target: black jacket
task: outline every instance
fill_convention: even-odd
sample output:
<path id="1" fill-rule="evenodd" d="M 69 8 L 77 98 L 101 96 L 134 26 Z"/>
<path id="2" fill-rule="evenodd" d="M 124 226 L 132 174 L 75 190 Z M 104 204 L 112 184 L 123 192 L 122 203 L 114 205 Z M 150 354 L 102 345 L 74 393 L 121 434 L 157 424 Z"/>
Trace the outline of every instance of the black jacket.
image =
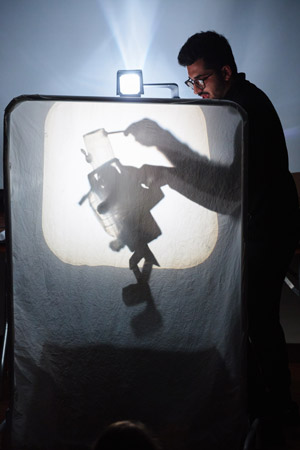
<path id="1" fill-rule="evenodd" d="M 249 239 L 258 239 L 275 238 L 290 232 L 294 233 L 299 227 L 299 209 L 297 192 L 293 178 L 289 171 L 288 164 L 288 156 L 285 139 L 281 123 L 276 111 L 268 97 L 254 85 L 245 79 L 245 74 L 239 73 L 224 99 L 233 101 L 240 105 L 246 112 L 248 116 L 248 159 L 247 166 L 248 203 L 249 221 L 248 225 Z"/>

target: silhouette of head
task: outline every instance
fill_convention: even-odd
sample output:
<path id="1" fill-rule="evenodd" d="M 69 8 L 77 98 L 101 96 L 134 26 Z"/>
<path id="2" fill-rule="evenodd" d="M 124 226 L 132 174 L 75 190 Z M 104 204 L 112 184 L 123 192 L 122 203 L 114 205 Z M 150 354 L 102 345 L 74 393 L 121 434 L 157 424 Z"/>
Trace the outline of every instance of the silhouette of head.
<path id="1" fill-rule="evenodd" d="M 160 448 L 151 435 L 145 425 L 139 422 L 125 421 L 119 421 L 108 426 L 100 436 L 94 445 L 93 450 L 159 450 Z"/>

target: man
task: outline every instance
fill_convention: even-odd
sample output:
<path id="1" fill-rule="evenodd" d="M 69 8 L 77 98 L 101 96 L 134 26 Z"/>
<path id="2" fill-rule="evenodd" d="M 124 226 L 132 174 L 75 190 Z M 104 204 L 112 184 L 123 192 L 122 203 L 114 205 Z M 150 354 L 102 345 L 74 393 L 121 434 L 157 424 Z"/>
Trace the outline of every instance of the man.
<path id="1" fill-rule="evenodd" d="M 248 245 L 247 268 L 248 281 L 247 290 L 249 337 L 251 343 L 249 369 L 249 406 L 251 415 L 265 417 L 271 416 L 279 421 L 297 417 L 297 408 L 290 398 L 290 378 L 284 333 L 280 324 L 279 315 L 280 296 L 285 274 L 299 238 L 300 229 L 299 208 L 296 188 L 288 168 L 288 157 L 284 135 L 279 118 L 271 102 L 262 91 L 245 79 L 245 74 L 237 72 L 237 68 L 231 48 L 225 37 L 212 31 L 196 33 L 188 39 L 179 52 L 178 62 L 187 68 L 188 76 L 187 85 L 193 88 L 195 94 L 205 99 L 221 99 L 235 101 L 247 112 L 249 131 L 247 175 L 248 179 L 248 227 L 247 241 Z"/>

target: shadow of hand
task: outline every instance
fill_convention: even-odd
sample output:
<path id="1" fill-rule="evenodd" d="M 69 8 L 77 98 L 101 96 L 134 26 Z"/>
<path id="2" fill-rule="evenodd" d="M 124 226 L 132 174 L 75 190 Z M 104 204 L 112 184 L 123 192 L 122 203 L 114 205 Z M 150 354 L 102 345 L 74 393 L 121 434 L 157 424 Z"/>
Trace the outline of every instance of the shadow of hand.
<path id="1" fill-rule="evenodd" d="M 133 135 L 136 141 L 145 146 L 158 146 L 165 140 L 167 136 L 173 136 L 169 132 L 160 127 L 157 123 L 149 119 L 143 119 L 143 120 L 133 123 L 124 131 L 125 136 L 128 136 L 129 134 Z"/>

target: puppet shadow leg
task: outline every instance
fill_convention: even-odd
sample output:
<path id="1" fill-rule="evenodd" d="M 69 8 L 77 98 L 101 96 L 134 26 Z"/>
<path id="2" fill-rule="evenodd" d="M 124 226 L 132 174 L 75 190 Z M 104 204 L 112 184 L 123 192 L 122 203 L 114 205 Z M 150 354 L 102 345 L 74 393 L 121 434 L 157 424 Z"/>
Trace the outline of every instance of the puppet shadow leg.
<path id="1" fill-rule="evenodd" d="M 155 331 L 162 327 L 163 323 L 162 317 L 156 308 L 148 282 L 152 269 L 152 264 L 145 261 L 142 272 L 140 272 L 139 268 L 136 266 L 134 273 L 138 282 L 125 287 L 122 292 L 123 300 L 126 306 L 134 306 L 142 303 L 146 303 L 145 309 L 134 317 L 131 319 L 131 326 L 134 332 L 137 337 L 142 337 Z"/>
<path id="2" fill-rule="evenodd" d="M 153 301 L 151 291 L 148 282 L 150 278 L 153 266 L 153 262 L 145 259 L 142 270 L 141 272 L 137 264 L 131 265 L 131 269 L 133 272 L 137 281 L 137 284 L 132 284 L 123 288 L 122 293 L 123 300 L 126 306 L 133 306 L 145 302 Z"/>

